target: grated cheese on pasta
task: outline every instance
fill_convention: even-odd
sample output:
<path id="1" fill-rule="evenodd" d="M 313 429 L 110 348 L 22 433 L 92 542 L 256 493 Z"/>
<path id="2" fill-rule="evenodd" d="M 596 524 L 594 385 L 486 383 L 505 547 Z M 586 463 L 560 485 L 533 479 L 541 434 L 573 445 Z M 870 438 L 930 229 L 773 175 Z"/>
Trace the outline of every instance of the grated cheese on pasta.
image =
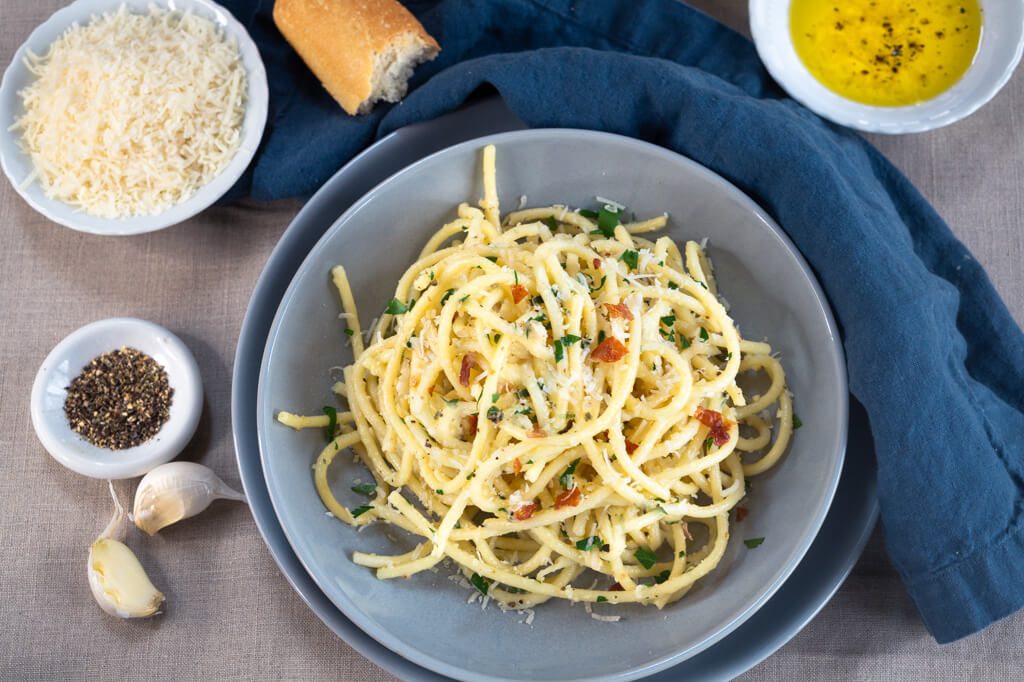
<path id="1" fill-rule="evenodd" d="M 123 4 L 116 12 L 93 17 L 86 25 L 73 24 L 41 57 L 30 53 L 25 62 L 37 79 L 19 93 L 26 111 L 11 129 L 22 131 L 22 148 L 32 158 L 34 169 L 25 182 L 39 181 L 46 195 L 94 215 L 110 218 L 159 213 L 191 196 L 227 166 L 239 147 L 246 92 L 246 77 L 237 46 L 206 18 L 150 7 L 147 14 L 132 14 Z"/>

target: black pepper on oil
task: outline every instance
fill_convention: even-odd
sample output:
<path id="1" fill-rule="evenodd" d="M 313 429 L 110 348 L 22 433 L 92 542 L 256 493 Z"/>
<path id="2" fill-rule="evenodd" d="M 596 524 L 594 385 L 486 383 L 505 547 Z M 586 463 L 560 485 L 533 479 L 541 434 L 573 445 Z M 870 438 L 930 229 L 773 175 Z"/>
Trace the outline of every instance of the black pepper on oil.
<path id="1" fill-rule="evenodd" d="M 156 435 L 168 418 L 173 395 L 166 370 L 152 358 L 139 350 L 124 347 L 95 357 L 68 386 L 64 409 L 71 428 L 97 447 L 119 450 L 138 446 Z"/>

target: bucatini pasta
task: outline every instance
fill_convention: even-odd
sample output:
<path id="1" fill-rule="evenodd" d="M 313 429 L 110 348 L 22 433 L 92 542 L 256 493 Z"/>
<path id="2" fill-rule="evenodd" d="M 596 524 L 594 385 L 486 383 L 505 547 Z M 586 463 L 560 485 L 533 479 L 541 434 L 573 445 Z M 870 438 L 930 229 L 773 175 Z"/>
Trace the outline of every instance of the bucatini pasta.
<path id="1" fill-rule="evenodd" d="M 717 293 L 711 265 L 699 243 L 687 242 L 682 253 L 667 236 L 652 241 L 640 235 L 665 227 L 667 216 L 623 224 L 623 207 L 609 204 L 597 212 L 555 206 L 520 210 L 499 218 L 493 146 L 484 148 L 484 197 L 478 208 L 465 204 L 431 239 L 399 281 L 393 299 L 364 348 L 358 315 L 343 267 L 333 269 L 355 357 L 334 389 L 350 408 L 329 417 L 278 413 L 278 421 L 294 428 L 332 426 L 332 440 L 314 461 L 314 485 L 328 511 L 353 527 L 381 521 L 422 538 L 414 550 L 397 556 L 355 552 L 354 562 L 375 569 L 380 578 L 408 577 L 450 558 L 479 590 L 511 608 L 528 608 L 552 598 L 589 602 L 666 604 L 678 599 L 720 562 L 729 539 L 730 513 L 745 495 L 746 479 L 773 467 L 788 446 L 793 426 L 792 404 L 782 367 L 767 343 L 743 340 Z M 368 466 L 376 482 L 355 487 L 371 499 L 353 510 L 339 504 L 327 481 L 332 460 L 351 450 Z M 763 394 L 747 398 L 736 380 L 745 371 L 763 374 Z"/>

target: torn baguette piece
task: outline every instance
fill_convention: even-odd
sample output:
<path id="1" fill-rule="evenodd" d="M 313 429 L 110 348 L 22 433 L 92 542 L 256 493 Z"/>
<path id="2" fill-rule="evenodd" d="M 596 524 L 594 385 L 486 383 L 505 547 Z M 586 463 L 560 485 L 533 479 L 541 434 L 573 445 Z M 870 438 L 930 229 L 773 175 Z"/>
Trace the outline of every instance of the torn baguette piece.
<path id="1" fill-rule="evenodd" d="M 394 0 L 276 0 L 272 16 L 279 30 L 329 92 L 350 115 L 368 113 L 377 101 L 397 102 L 406 94 L 408 81 L 417 65 L 433 59 L 441 48 L 410 12 Z"/>

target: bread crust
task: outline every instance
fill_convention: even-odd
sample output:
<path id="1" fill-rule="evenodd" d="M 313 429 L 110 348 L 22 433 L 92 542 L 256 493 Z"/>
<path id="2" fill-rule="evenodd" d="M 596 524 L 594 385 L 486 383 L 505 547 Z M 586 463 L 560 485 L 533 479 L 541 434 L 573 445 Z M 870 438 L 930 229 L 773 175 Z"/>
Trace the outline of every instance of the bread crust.
<path id="1" fill-rule="evenodd" d="M 377 56 L 389 49 L 427 50 L 430 58 L 440 50 L 439 46 L 411 13 L 395 0 L 276 0 L 273 10 L 273 18 L 279 30 L 329 92 L 349 114 L 355 115 L 367 110 L 368 101 L 373 95 L 375 69 L 378 64 Z"/>

